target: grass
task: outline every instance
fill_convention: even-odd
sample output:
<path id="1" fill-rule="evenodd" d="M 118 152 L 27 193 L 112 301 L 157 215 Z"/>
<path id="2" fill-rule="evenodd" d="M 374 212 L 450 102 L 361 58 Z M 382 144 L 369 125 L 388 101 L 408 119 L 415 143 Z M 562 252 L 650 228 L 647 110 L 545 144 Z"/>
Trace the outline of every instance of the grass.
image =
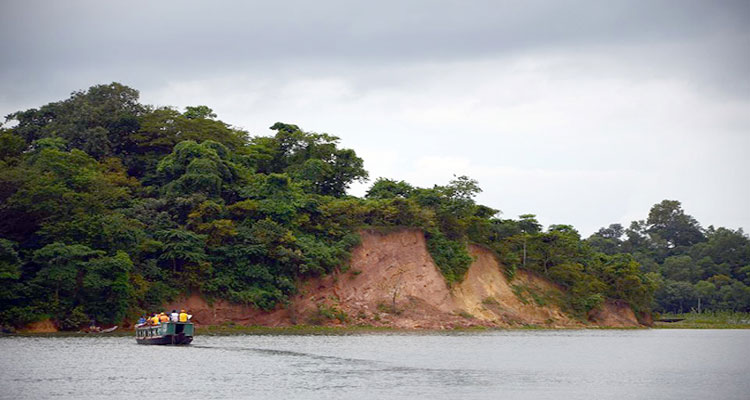
<path id="1" fill-rule="evenodd" d="M 536 287 L 532 287 L 522 284 L 511 284 L 511 289 L 520 302 L 526 305 L 533 303 L 541 307 L 555 305 L 564 310 L 568 309 L 562 293 L 554 290 L 546 290 Z"/>
<path id="2" fill-rule="evenodd" d="M 487 297 L 482 300 L 482 304 L 488 306 L 497 306 L 500 304 L 499 303 L 494 297 L 490 296 L 491 297 Z"/>
<path id="3" fill-rule="evenodd" d="M 669 313 L 660 315 L 658 319 L 685 319 L 682 321 L 669 323 L 656 321 L 653 328 L 672 329 L 750 329 L 750 313 L 726 311 L 707 311 L 709 312 L 698 313 L 694 312 L 678 314 Z"/>
<path id="4" fill-rule="evenodd" d="M 319 325 L 323 324 L 327 320 L 332 320 L 336 319 L 341 323 L 345 323 L 349 322 L 349 318 L 347 314 L 335 305 L 329 305 L 321 303 L 317 305 L 317 311 L 313 315 L 308 318 L 308 322 L 312 325 Z"/>
<path id="5" fill-rule="evenodd" d="M 527 305 L 531 302 L 527 299 L 526 293 L 528 292 L 528 288 L 524 285 L 518 284 L 511 284 L 511 287 L 512 291 L 522 304 Z"/>

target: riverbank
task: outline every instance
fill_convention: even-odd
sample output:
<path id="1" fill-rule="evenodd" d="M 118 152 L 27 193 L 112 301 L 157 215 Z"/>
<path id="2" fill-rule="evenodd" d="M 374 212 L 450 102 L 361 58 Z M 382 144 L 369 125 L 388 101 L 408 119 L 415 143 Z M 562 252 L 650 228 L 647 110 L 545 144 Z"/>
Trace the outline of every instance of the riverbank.
<path id="1" fill-rule="evenodd" d="M 659 329 L 750 329 L 750 313 L 722 311 L 716 312 L 693 313 L 671 314 L 662 314 L 655 322 L 653 327 Z M 664 322 L 658 320 L 680 320 L 675 322 Z"/>
<path id="2" fill-rule="evenodd" d="M 484 326 L 458 327 L 447 329 L 408 329 L 395 327 L 364 325 L 313 325 L 305 324 L 277 327 L 226 323 L 214 325 L 200 325 L 196 327 L 196 335 L 216 336 L 231 335 L 348 335 L 382 333 L 413 333 L 418 334 L 491 331 L 554 330 L 617 330 L 650 329 L 646 327 L 609 327 L 603 326 L 565 327 L 552 327 L 534 324 L 521 325 L 513 327 L 488 327 Z M 656 329 L 750 329 L 750 313 L 728 312 L 705 312 L 707 313 L 661 314 L 658 319 L 681 320 L 676 322 L 666 322 L 656 321 L 651 328 Z M 9 334 L 0 334 L 0 336 L 65 337 L 88 337 L 133 336 L 133 329 L 119 329 L 110 333 L 53 332 L 21 332 Z"/>
<path id="3" fill-rule="evenodd" d="M 633 327 L 604 327 L 598 326 L 582 327 L 551 327 L 532 324 L 516 326 L 512 328 L 500 327 L 473 326 L 469 327 L 456 327 L 448 329 L 419 329 L 364 325 L 309 325 L 303 324 L 290 326 L 272 327 L 257 325 L 223 324 L 219 325 L 205 325 L 196 327 L 196 336 L 254 335 L 349 335 L 387 333 L 420 334 L 443 334 L 457 332 L 523 331 L 531 330 L 548 331 L 557 330 L 619 330 L 648 329 L 644 327 L 637 328 Z M 132 329 L 118 329 L 117 331 L 106 333 L 91 333 L 59 331 L 55 332 L 19 332 L 8 334 L 0 334 L 1 336 L 54 337 L 102 337 L 113 336 L 118 337 L 135 335 Z"/>
<path id="4" fill-rule="evenodd" d="M 243 326 L 204 326 L 196 329 L 196 336 L 230 336 L 234 335 L 285 336 L 301 335 L 312 336 L 336 336 L 382 334 L 397 334 L 438 335 L 456 333 L 489 332 L 538 331 L 572 331 L 647 330 L 652 329 L 659 330 L 666 329 L 670 330 L 715 329 L 725 330 L 738 329 L 750 329 L 750 324 L 742 324 L 700 321 L 683 321 L 674 323 L 656 322 L 652 328 L 618 327 L 558 328 L 550 328 L 534 325 L 511 328 L 493 328 L 481 327 L 459 328 L 442 330 L 426 329 L 405 329 L 384 327 L 358 326 L 347 327 L 341 326 L 319 326 L 303 325 L 287 327 Z M 5 337 L 47 337 L 51 338 L 84 337 L 92 338 L 115 337 L 129 337 L 135 334 L 130 330 L 120 330 L 115 332 L 104 334 L 91 334 L 76 332 L 32 333 L 24 333 L 0 334 L 0 338 Z"/>
<path id="5" fill-rule="evenodd" d="M 361 325 L 353 325 L 349 326 L 343 325 L 334 326 L 316 325 L 299 325 L 280 327 L 270 327 L 257 325 L 221 324 L 223 325 L 196 326 L 196 336 L 264 335 L 335 335 L 386 334 L 445 334 L 465 332 L 522 331 L 551 331 L 558 330 L 573 331 L 596 330 L 633 330 L 648 329 L 644 327 L 609 327 L 593 326 L 584 328 L 576 327 L 551 328 L 546 326 L 530 324 L 509 328 L 487 327 L 483 326 L 459 327 L 448 329 L 408 329 L 392 327 Z M 75 332 L 21 332 L 10 334 L 4 334 L 0 336 L 49 337 L 121 337 L 134 335 L 133 330 L 123 329 L 114 332 L 102 334 Z"/>

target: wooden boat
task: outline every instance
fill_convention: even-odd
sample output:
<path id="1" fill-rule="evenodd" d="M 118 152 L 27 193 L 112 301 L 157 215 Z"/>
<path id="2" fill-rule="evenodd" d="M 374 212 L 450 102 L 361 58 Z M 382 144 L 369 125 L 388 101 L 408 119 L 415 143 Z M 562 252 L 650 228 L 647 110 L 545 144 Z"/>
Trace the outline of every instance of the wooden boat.
<path id="1" fill-rule="evenodd" d="M 136 327 L 136 341 L 140 344 L 170 345 L 185 345 L 192 342 L 194 333 L 194 327 L 192 323 L 188 322 L 164 322 L 157 325 L 145 325 Z"/>
<path id="2" fill-rule="evenodd" d="M 98 334 L 109 333 L 114 331 L 119 327 L 117 326 L 113 326 L 113 327 L 101 330 L 99 327 L 90 327 L 84 330 L 78 331 L 80 333 Z"/>

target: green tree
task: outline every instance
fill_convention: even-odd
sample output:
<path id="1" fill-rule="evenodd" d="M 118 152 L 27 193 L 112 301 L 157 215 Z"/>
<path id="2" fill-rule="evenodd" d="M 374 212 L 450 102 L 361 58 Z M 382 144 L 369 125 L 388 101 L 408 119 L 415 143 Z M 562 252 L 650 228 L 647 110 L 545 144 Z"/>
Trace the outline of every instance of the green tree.
<path id="1" fill-rule="evenodd" d="M 648 226 L 646 230 L 650 235 L 658 237 L 666 241 L 667 248 L 672 248 L 676 246 L 690 246 L 705 240 L 705 238 L 697 221 L 691 216 L 685 214 L 679 201 L 671 200 L 663 200 L 662 202 L 653 206 L 650 211 L 647 221 Z"/>
<path id="2" fill-rule="evenodd" d="M 228 149 L 218 142 L 206 141 L 200 144 L 194 141 L 187 140 L 176 145 L 172 153 L 163 158 L 158 164 L 157 171 L 165 193 L 174 196 L 180 196 L 198 193 L 211 198 L 217 198 L 223 196 L 229 199 L 235 199 L 238 188 L 248 174 L 241 166 L 233 162 Z"/>
<path id="3" fill-rule="evenodd" d="M 82 282 L 82 298 L 85 302 L 86 314 L 100 322 L 109 323 L 118 323 L 124 319 L 133 301 L 134 292 L 130 280 L 130 274 L 133 269 L 133 264 L 126 252 L 118 251 L 114 256 L 96 258 L 87 262 L 85 275 Z"/>
<path id="4" fill-rule="evenodd" d="M 286 173 L 295 178 L 305 182 L 313 192 L 321 195 L 342 196 L 353 181 L 365 181 L 368 175 L 363 166 L 363 161 L 352 149 L 339 149 L 337 145 L 339 141 L 338 137 L 325 134 L 304 132 L 297 125 L 279 123 L 273 125 L 270 129 L 278 131 L 273 140 L 266 138 L 256 138 L 251 141 L 249 153 L 258 155 L 255 164 L 258 172 L 267 173 Z"/>
<path id="5" fill-rule="evenodd" d="M 612 224 L 606 228 L 602 228 L 597 232 L 589 237 L 587 241 L 594 249 L 609 255 L 620 253 L 622 249 L 622 237 L 625 233 L 625 229 L 619 224 Z"/>
<path id="6" fill-rule="evenodd" d="M 7 119 L 17 121 L 17 126 L 13 128 L 14 132 L 22 137 L 30 144 L 38 139 L 55 137 L 64 139 L 67 145 L 66 150 L 79 149 L 99 159 L 123 153 L 127 147 L 127 137 L 139 129 L 139 117 L 147 110 L 138 101 L 139 95 L 138 91 L 115 82 L 110 84 L 93 86 L 86 91 L 73 92 L 68 100 L 46 104 L 38 109 L 31 109 L 10 114 Z"/>
<path id="7" fill-rule="evenodd" d="M 0 206 L 0 234 L 13 238 L 21 239 L 45 224 L 51 224 L 69 220 L 75 216 L 100 214 L 116 208 L 127 206 L 131 200 L 133 191 L 137 189 L 139 183 L 127 177 L 124 171 L 118 168 L 117 163 L 99 163 L 81 150 L 64 151 L 54 148 L 54 140 L 44 139 L 37 142 L 41 145 L 26 156 L 24 162 L 4 174 L 0 174 L 0 187 L 4 188 Z"/>
<path id="8" fill-rule="evenodd" d="M 217 116 L 212 109 L 207 106 L 203 105 L 197 106 L 187 106 L 186 110 L 183 114 L 183 116 L 189 119 L 215 119 Z"/>
<path id="9" fill-rule="evenodd" d="M 55 242 L 33 252 L 32 260 L 39 268 L 31 282 L 50 296 L 48 310 L 54 314 L 60 319 L 73 310 L 80 300 L 82 278 L 85 276 L 87 262 L 91 259 L 101 256 L 103 252 L 94 250 L 86 246 L 76 244 L 68 245 L 59 242 Z"/>
<path id="10" fill-rule="evenodd" d="M 413 186 L 404 181 L 399 181 L 383 178 L 378 178 L 373 184 L 366 194 L 366 198 L 375 199 L 389 199 L 398 197 L 403 198 L 409 198 L 414 190 Z"/>
<path id="11" fill-rule="evenodd" d="M 12 309 L 22 306 L 23 298 L 21 278 L 21 260 L 15 248 L 16 246 L 15 242 L 0 238 L 0 324 L 8 323 L 14 323 L 13 319 L 16 317 Z"/>
<path id="12" fill-rule="evenodd" d="M 185 271 L 187 265 L 192 264 L 196 265 L 207 260 L 207 256 L 204 250 L 206 246 L 206 236 L 197 234 L 183 229 L 172 229 L 158 232 L 157 237 L 162 244 L 162 250 L 159 259 L 168 262 L 174 274 Z"/>
<path id="13" fill-rule="evenodd" d="M 695 283 L 701 278 L 702 272 L 696 262 L 689 255 L 683 255 L 679 256 L 673 256 L 666 259 L 662 267 L 663 269 L 663 274 L 666 278 L 677 281 L 685 281 Z"/>
<path id="14" fill-rule="evenodd" d="M 521 231 L 528 234 L 536 234 L 542 232 L 542 225 L 536 220 L 536 215 L 532 214 L 523 214 L 519 216 L 518 226 Z"/>
<path id="15" fill-rule="evenodd" d="M 664 283 L 656 293 L 656 300 L 659 310 L 663 311 L 680 313 L 689 311 L 697 307 L 698 294 L 694 286 L 687 282 L 665 280 Z"/>
<path id="16" fill-rule="evenodd" d="M 9 162 L 16 158 L 20 157 L 22 155 L 23 151 L 27 149 L 27 144 L 22 137 L 9 130 L 1 129 L 0 127 L 0 162 Z"/>

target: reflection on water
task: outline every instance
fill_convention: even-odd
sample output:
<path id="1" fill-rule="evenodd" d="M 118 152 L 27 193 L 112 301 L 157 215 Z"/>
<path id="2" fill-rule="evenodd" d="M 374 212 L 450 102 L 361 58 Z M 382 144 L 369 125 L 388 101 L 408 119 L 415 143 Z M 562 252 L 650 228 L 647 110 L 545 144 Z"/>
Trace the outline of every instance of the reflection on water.
<path id="1" fill-rule="evenodd" d="M 188 397 L 213 399 L 236 398 L 277 398 L 372 399 L 395 398 L 466 399 L 640 399 L 644 398 L 675 399 L 707 398 L 746 399 L 750 390 L 750 331 L 730 330 L 656 330 L 606 331 L 523 331 L 441 334 L 377 334 L 342 336 L 256 336 L 196 337 L 193 345 L 181 347 L 136 345 L 133 338 L 114 337 L 39 338 L 19 337 L 0 338 L 0 398 L 131 398 L 142 394 L 162 398 Z"/>

